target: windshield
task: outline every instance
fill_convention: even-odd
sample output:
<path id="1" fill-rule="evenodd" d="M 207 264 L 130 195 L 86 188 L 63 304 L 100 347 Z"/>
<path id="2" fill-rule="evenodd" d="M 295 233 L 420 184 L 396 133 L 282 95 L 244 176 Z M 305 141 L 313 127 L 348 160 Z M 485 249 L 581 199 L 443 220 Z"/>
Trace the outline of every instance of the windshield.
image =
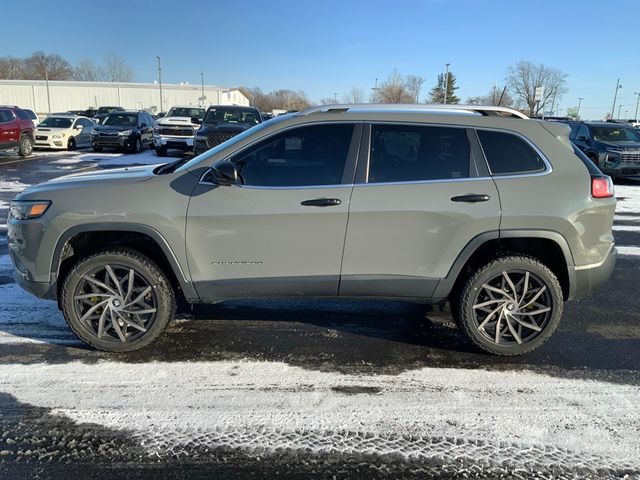
<path id="1" fill-rule="evenodd" d="M 195 117 L 201 120 L 203 117 L 205 111 L 204 108 L 177 107 L 172 107 L 169 111 L 164 117 L 187 117 L 191 118 Z"/>
<path id="2" fill-rule="evenodd" d="M 100 107 L 97 111 L 98 114 L 107 114 L 118 110 L 118 107 Z"/>
<path id="3" fill-rule="evenodd" d="M 199 163 L 207 159 L 223 150 L 228 148 L 237 143 L 255 134 L 268 127 L 272 126 L 274 122 L 264 122 L 248 129 L 211 149 L 195 157 L 175 171 L 182 171 L 193 167 Z"/>
<path id="4" fill-rule="evenodd" d="M 111 114 L 104 120 L 103 125 L 122 126 L 126 126 L 133 127 L 137 126 L 137 114 Z"/>
<path id="5" fill-rule="evenodd" d="M 248 109 L 246 110 L 235 108 L 210 108 L 207 112 L 203 123 L 242 123 L 254 125 L 260 123 L 257 111 Z"/>
<path id="6" fill-rule="evenodd" d="M 635 141 L 640 141 L 640 135 L 634 129 L 620 126 L 610 126 L 594 127 L 590 127 L 593 138 L 598 141 L 614 142 Z"/>
<path id="7" fill-rule="evenodd" d="M 38 127 L 61 128 L 70 128 L 72 124 L 72 119 L 59 117 L 49 117 L 40 122 Z"/>

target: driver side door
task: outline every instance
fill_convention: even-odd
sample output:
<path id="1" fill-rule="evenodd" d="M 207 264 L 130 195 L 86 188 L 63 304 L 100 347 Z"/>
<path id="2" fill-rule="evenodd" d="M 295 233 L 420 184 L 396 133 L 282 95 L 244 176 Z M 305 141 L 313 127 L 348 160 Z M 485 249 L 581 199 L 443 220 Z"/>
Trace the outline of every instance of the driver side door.
<path id="1" fill-rule="evenodd" d="M 362 125 L 353 122 L 293 127 L 250 145 L 229 159 L 237 170 L 241 180 L 238 184 L 226 186 L 216 184 L 205 173 L 192 195 L 188 209 L 186 230 L 188 263 L 192 280 L 201 298 L 211 300 L 229 297 L 290 296 L 306 295 L 321 296 L 337 296 L 349 204 Z"/>

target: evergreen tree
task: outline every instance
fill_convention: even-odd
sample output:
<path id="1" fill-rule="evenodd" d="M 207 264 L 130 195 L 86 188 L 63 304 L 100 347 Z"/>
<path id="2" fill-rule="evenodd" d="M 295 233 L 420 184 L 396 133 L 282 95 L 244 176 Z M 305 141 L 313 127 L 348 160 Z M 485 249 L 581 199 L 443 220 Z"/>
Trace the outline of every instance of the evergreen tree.
<path id="1" fill-rule="evenodd" d="M 439 74 L 436 84 L 431 91 L 430 94 L 429 102 L 435 104 L 440 103 L 444 103 L 445 79 L 445 74 Z M 456 85 L 456 76 L 450 72 L 448 72 L 447 92 L 446 101 L 447 104 L 456 104 L 460 102 L 460 98 L 455 95 L 455 90 L 459 89 Z"/>

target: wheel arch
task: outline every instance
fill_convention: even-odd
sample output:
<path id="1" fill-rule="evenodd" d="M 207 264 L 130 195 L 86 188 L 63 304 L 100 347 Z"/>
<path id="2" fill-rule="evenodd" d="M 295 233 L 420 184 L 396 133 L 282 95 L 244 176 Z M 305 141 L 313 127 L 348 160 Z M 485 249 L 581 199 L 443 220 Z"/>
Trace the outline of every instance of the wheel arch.
<path id="1" fill-rule="evenodd" d="M 543 230 L 515 229 L 487 232 L 479 235 L 470 241 L 456 259 L 447 276 L 440 281 L 433 296 L 437 298 L 446 298 L 459 293 L 471 272 L 494 258 L 508 254 L 519 254 L 528 255 L 538 259 L 553 271 L 560 283 L 565 301 L 574 297 L 575 280 L 574 261 L 567 241 L 559 232 Z"/>
<path id="2" fill-rule="evenodd" d="M 95 223 L 72 227 L 61 234 L 56 242 L 50 268 L 51 277 L 59 290 L 64 277 L 77 261 L 78 256 L 84 256 L 110 246 L 124 246 L 138 251 L 154 260 L 158 265 L 167 274 L 174 285 L 179 288 L 182 295 L 187 302 L 197 300 L 197 295 L 192 284 L 185 274 L 173 251 L 164 237 L 156 230 L 150 226 L 139 224 L 115 223 Z"/>

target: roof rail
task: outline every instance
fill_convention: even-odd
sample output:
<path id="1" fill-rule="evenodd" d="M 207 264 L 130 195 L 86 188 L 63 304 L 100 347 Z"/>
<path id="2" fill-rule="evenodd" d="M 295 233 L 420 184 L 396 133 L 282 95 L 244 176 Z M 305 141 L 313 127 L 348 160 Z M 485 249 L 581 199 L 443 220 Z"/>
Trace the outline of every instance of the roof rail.
<path id="1" fill-rule="evenodd" d="M 409 110 L 418 112 L 422 111 L 426 113 L 439 113 L 436 111 L 448 111 L 452 113 L 468 113 L 486 116 L 515 117 L 513 118 L 529 119 L 529 117 L 518 111 L 507 107 L 474 105 L 442 104 L 337 104 L 333 105 L 324 105 L 310 108 L 299 113 L 298 115 L 306 115 L 318 113 L 337 113 L 351 111 L 376 111 L 385 110 L 390 111 L 394 110 L 405 111 Z"/>

